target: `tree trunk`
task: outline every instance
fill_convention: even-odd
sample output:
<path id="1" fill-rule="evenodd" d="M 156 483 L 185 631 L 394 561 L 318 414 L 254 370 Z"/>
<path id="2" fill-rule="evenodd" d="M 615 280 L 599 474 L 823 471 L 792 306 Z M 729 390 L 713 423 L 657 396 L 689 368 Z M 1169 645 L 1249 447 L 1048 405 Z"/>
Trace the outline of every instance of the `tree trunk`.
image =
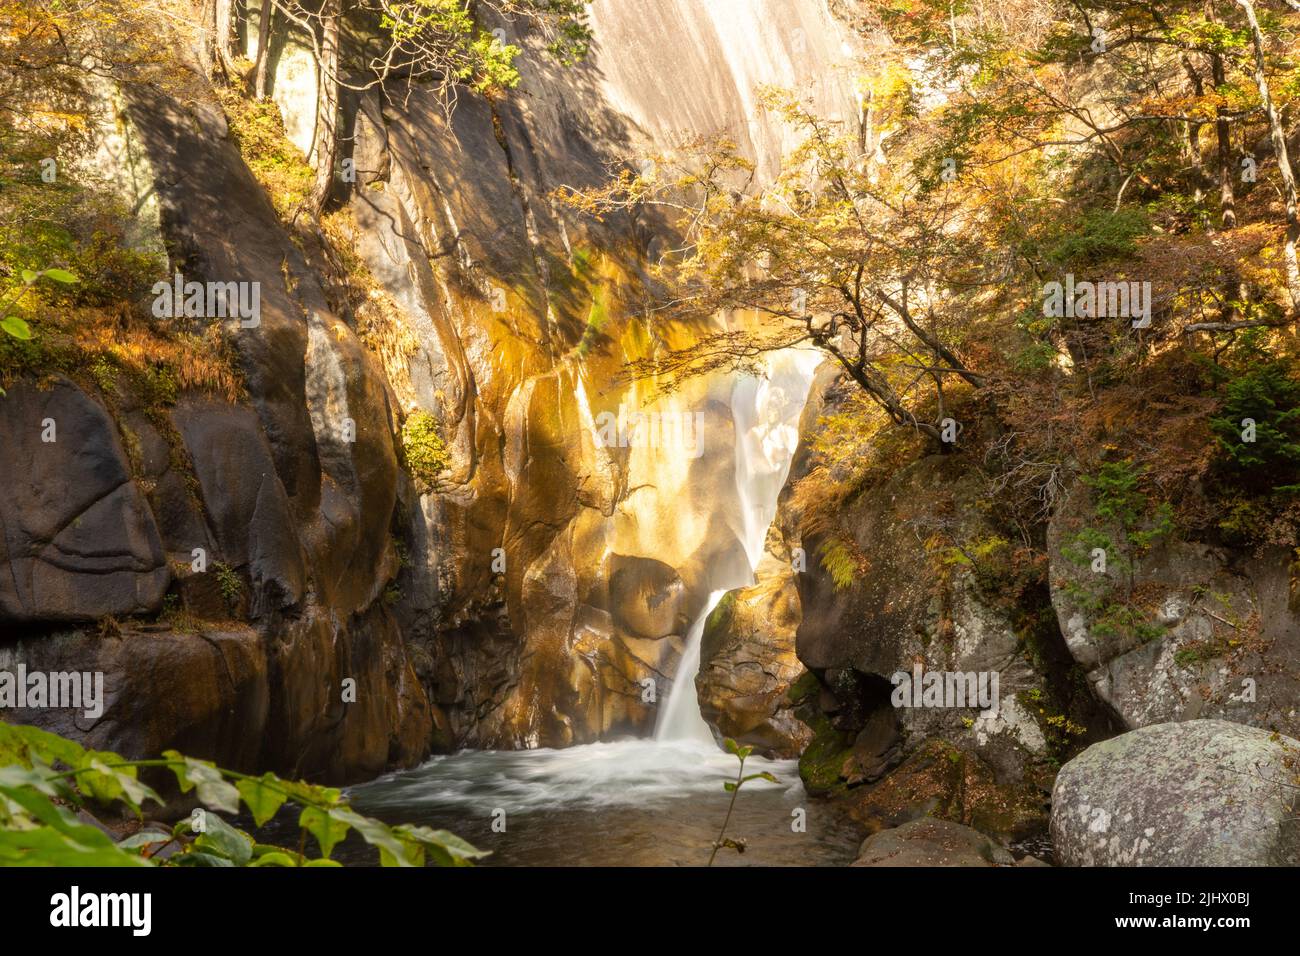
<path id="1" fill-rule="evenodd" d="M 1272 142 L 1284 188 L 1287 225 L 1284 253 L 1287 284 L 1293 315 L 1300 315 L 1300 266 L 1297 262 L 1297 245 L 1300 240 L 1300 214 L 1298 210 L 1296 181 L 1289 159 L 1286 141 L 1281 122 L 1272 101 L 1267 79 L 1264 52 L 1264 39 L 1255 14 L 1253 0 L 1235 0 L 1245 12 L 1251 31 L 1254 49 L 1255 69 L 1254 77 L 1259 90 L 1263 107 L 1269 123 Z"/>
<path id="2" fill-rule="evenodd" d="M 259 16 L 257 51 L 255 66 L 255 85 L 254 90 L 256 99 L 263 100 L 266 96 L 266 86 L 269 57 L 270 27 L 273 14 L 273 0 L 262 0 Z"/>
<path id="3" fill-rule="evenodd" d="M 1232 160 L 1231 131 L 1222 106 L 1216 106 L 1216 134 L 1218 150 L 1221 220 L 1221 229 L 1230 230 L 1236 226 L 1234 167 Z M 1227 84 L 1223 56 L 1218 53 L 1210 53 L 1211 80 L 1216 94 Z M 1220 23 L 1212 0 L 1206 0 L 1205 15 L 1208 21 L 1215 24 Z"/>
<path id="4" fill-rule="evenodd" d="M 1232 148 L 1229 122 L 1224 118 L 1224 109 L 1216 106 L 1216 131 L 1218 147 L 1221 217 L 1221 225 L 1224 230 L 1233 229 L 1236 224 L 1234 175 L 1235 169 L 1232 160 Z M 1225 72 L 1221 54 L 1211 54 L 1211 63 L 1213 82 L 1216 90 L 1222 87 L 1226 82 Z"/>
<path id="5" fill-rule="evenodd" d="M 214 41 L 215 59 L 227 76 L 232 78 L 235 74 L 231 45 L 234 27 L 234 8 L 235 0 L 215 0 L 215 24 Z"/>
<path id="6" fill-rule="evenodd" d="M 213 54 L 215 17 L 213 0 L 203 0 L 198 22 L 198 31 L 199 37 L 198 52 L 200 67 L 205 78 L 211 78 L 213 66 Z"/>
<path id="7" fill-rule="evenodd" d="M 323 27 L 321 39 L 316 124 L 314 139 L 315 179 L 310 199 L 310 209 L 318 217 L 323 210 L 332 190 L 334 177 L 334 164 L 337 141 L 338 85 L 341 0 L 325 0 L 321 13 Z"/>

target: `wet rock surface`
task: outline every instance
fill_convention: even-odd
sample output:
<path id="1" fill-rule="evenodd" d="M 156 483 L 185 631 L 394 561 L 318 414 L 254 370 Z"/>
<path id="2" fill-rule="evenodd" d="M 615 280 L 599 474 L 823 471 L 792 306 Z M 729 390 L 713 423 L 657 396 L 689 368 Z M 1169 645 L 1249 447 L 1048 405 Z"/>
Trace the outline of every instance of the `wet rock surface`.
<path id="1" fill-rule="evenodd" d="M 764 565 L 757 585 L 729 592 L 710 615 L 703 633 L 700 670 L 696 679 L 701 711 L 706 721 L 724 735 L 755 747 L 757 752 L 774 757 L 798 757 L 813 738 L 813 730 L 798 716 L 817 685 L 794 654 L 794 639 L 800 615 L 799 600 L 790 569 L 774 562 Z"/>

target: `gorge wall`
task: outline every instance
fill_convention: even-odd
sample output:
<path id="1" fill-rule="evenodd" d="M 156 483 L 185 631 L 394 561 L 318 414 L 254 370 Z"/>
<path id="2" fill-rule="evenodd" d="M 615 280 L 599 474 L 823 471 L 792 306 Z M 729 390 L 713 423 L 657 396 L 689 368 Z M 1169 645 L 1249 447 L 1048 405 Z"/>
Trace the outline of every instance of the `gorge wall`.
<path id="1" fill-rule="evenodd" d="M 734 490 L 732 376 L 699 379 L 671 395 L 618 375 L 626 361 L 687 340 L 699 330 L 657 327 L 646 315 L 647 264 L 666 235 L 658 222 L 584 219 L 553 201 L 555 188 L 600 183 L 613 163 L 639 164 L 694 137 L 728 135 L 768 178 L 791 143 L 781 122 L 756 107 L 755 88 L 766 82 L 801 91 L 819 111 L 856 123 L 857 101 L 846 62 L 853 40 L 821 2 L 600 1 L 592 5 L 593 56 L 574 68 L 551 64 L 535 38 L 510 36 L 523 50 L 520 88 L 492 102 L 463 90 L 450 114 L 421 89 L 391 101 L 374 92 L 344 97 L 345 151 L 358 172 L 346 200 L 345 236 L 388 320 L 367 326 L 347 304 L 330 251 L 288 229 L 248 167 L 192 50 L 181 50 L 172 80 L 105 92 L 99 168 L 142 216 L 144 243 L 161 252 L 159 276 L 260 283 L 261 319 L 254 328 L 226 319 L 225 334 L 244 395 L 218 397 L 183 389 L 159 408 L 123 377 L 71 368 L 15 384 L 0 409 L 6 454 L 0 477 L 13 492 L 0 503 L 0 668 L 104 671 L 107 701 L 103 715 L 20 709 L 17 717 L 135 757 L 174 747 L 228 764 L 350 780 L 416 761 L 433 748 L 558 746 L 651 729 L 655 706 L 642 698 L 648 680 L 666 697 L 688 619 L 702 603 L 718 568 L 745 561 Z M 292 39 L 274 49 L 272 90 L 289 135 L 308 151 L 317 107 L 313 76 Z M 653 412 L 701 425 L 674 451 L 596 441 L 598 418 Z M 421 412 L 434 416 L 446 462 L 435 483 L 413 478 L 402 443 L 402 422 Z M 41 441 L 44 421 L 57 422 L 57 441 Z"/>

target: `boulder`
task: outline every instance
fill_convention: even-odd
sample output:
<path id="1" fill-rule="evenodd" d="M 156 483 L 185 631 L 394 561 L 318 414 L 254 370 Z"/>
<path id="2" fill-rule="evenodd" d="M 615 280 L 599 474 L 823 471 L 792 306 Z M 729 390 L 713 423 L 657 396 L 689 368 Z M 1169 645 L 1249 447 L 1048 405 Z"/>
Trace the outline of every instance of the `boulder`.
<path id="1" fill-rule="evenodd" d="M 79 630 L 61 631 L 0 647 L 0 670 L 15 673 L 20 662 L 30 672 L 78 672 L 103 675 L 103 713 L 89 718 L 83 709 L 42 708 L 7 711 L 6 718 L 67 736 L 90 748 L 110 750 L 134 759 L 153 758 L 170 747 L 238 770 L 259 770 L 268 724 L 269 689 L 266 656 L 260 637 L 250 627 L 231 626 L 187 632 L 123 627 L 119 634 L 90 634 Z"/>
<path id="2" fill-rule="evenodd" d="M 1300 829 L 1295 826 L 1300 802 L 1300 742 L 1274 733 L 1221 720 L 1196 720 L 1146 726 L 1092 746 L 1062 767 L 1053 789 L 1051 827 L 1057 861 L 1066 866 L 1183 866 L 1300 865 Z"/>
<path id="3" fill-rule="evenodd" d="M 671 566 L 651 558 L 613 554 L 609 560 L 609 603 L 614 622 L 633 636 L 652 639 L 683 633 L 685 629 L 683 606 L 685 586 L 679 575 Z"/>
<path id="4" fill-rule="evenodd" d="M 799 598 L 789 566 L 772 561 L 756 585 L 728 592 L 709 616 L 702 635 L 700 668 L 695 681 L 704 720 L 724 735 L 753 746 L 766 757 L 794 758 L 800 755 L 812 739 L 813 731 L 795 712 L 816 684 L 796 657 L 794 647 L 800 613 Z"/>
<path id="5" fill-rule="evenodd" d="M 1011 865 L 1015 862 L 1010 852 L 977 830 L 950 821 L 928 817 L 876 833 L 865 840 L 853 866 L 868 867 L 982 867 Z"/>

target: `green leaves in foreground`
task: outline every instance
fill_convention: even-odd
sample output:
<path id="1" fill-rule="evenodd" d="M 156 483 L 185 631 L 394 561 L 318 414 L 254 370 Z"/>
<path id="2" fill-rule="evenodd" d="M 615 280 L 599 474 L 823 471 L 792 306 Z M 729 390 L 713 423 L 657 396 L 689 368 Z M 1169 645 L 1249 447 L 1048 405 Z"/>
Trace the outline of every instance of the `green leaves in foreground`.
<path id="1" fill-rule="evenodd" d="M 447 831 L 407 825 L 391 826 L 354 812 L 338 789 L 282 779 L 269 772 L 256 777 L 218 768 L 215 764 L 167 750 L 160 759 L 130 761 L 110 752 L 88 750 L 73 741 L 30 727 L 0 722 L 0 865 L 48 865 L 115 866 L 166 865 L 223 867 L 294 866 L 338 866 L 329 854 L 353 830 L 377 850 L 383 866 L 465 866 L 488 855 Z M 243 805 L 259 827 L 273 818 L 287 803 L 301 808 L 298 822 L 303 832 L 302 849 L 295 850 L 263 844 L 214 813 L 198 809 L 168 831 L 148 823 L 137 833 L 118 841 L 74 812 L 87 805 L 122 806 L 142 820 L 145 803 L 163 804 L 159 795 L 137 777 L 141 767 L 166 768 L 175 774 L 181 793 L 192 793 L 207 810 L 236 815 Z M 304 852 L 310 834 L 321 854 L 311 859 Z"/>

